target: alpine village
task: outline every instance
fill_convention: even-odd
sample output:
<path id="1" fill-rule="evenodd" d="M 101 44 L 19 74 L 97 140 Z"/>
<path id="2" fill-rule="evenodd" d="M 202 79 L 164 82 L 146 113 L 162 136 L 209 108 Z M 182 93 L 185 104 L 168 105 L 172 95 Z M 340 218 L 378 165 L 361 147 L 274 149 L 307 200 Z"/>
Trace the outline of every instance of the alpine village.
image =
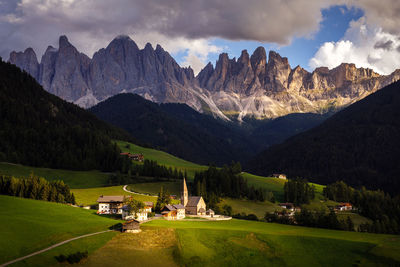
<path id="1" fill-rule="evenodd" d="M 238 1 L 158 1 L 152 0 L 112 1 L 0 0 L 0 243 L 0 266 L 325 266 L 400 266 L 400 32 L 399 1 L 346 1 L 270 0 Z"/>

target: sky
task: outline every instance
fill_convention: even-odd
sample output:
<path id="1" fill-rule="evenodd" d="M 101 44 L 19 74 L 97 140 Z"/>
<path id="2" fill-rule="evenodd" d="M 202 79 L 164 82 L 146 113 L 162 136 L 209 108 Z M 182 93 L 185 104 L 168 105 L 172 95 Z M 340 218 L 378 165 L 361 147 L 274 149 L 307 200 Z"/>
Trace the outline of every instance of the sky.
<path id="1" fill-rule="evenodd" d="M 107 46 L 113 38 L 121 34 L 128 35 L 142 48 L 149 41 L 154 47 L 159 44 L 174 57 L 181 66 L 191 66 L 197 74 L 209 61 L 214 65 L 220 53 L 227 52 L 231 58 L 240 56 L 242 50 L 246 49 L 251 55 L 257 47 L 262 46 L 268 51 L 273 50 L 286 57 L 293 68 L 298 65 L 310 71 L 321 66 L 333 68 L 343 63 L 354 63 L 358 67 L 371 68 L 381 74 L 389 74 L 400 67 L 400 0 L 392 0 L 235 0 L 65 0 L 0 0 L 0 56 L 7 60 L 11 51 L 22 51 L 29 47 L 34 48 L 39 60 L 49 44 L 58 47 L 58 39 L 60 35 L 67 35 L 70 41 L 77 49 L 90 57 L 99 49 Z"/>

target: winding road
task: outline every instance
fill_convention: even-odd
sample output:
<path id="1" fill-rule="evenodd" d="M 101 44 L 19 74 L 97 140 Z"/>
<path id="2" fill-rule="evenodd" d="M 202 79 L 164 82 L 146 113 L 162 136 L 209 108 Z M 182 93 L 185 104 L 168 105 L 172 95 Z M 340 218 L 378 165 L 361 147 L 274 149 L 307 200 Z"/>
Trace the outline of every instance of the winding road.
<path id="1" fill-rule="evenodd" d="M 2 264 L 0 266 L 1 267 L 9 265 L 23 260 L 42 253 L 50 250 L 54 248 L 65 244 L 75 240 L 91 236 L 108 232 L 113 231 L 115 230 L 107 230 L 105 231 L 97 232 L 89 234 L 82 235 L 74 238 L 69 239 L 53 245 L 49 247 L 35 252 L 30 254 L 13 260 Z"/>
<path id="2" fill-rule="evenodd" d="M 123 190 L 126 192 L 139 195 L 154 197 L 158 197 L 157 195 L 153 195 L 140 193 L 131 191 L 130 192 L 127 188 L 128 185 L 124 185 Z"/>

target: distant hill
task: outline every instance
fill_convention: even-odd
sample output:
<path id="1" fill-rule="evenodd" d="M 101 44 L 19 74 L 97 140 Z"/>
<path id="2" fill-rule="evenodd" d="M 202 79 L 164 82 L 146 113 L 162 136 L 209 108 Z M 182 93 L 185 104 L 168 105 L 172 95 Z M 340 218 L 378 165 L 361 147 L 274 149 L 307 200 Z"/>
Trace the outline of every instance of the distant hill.
<path id="1" fill-rule="evenodd" d="M 157 104 L 147 100 L 138 95 L 130 94 L 121 94 L 110 98 L 89 109 L 93 113 L 101 119 L 106 121 L 129 132 L 132 136 L 141 142 L 187 160 L 202 164 L 214 163 L 220 165 L 236 161 L 245 162 L 255 155 L 271 145 L 282 142 L 290 136 L 309 129 L 321 123 L 329 114 L 322 115 L 316 114 L 293 114 L 273 120 L 253 120 L 249 119 L 241 124 L 227 122 L 198 112 L 184 104 L 169 103 L 165 104 Z"/>
<path id="2" fill-rule="evenodd" d="M 273 146 L 259 154 L 247 164 L 247 169 L 259 174 L 266 175 L 276 172 L 285 172 L 291 177 L 301 176 L 317 183 L 329 183 L 339 180 L 343 180 L 354 186 L 364 186 L 374 189 L 380 188 L 392 193 L 398 193 L 400 188 L 400 81 L 392 84 L 339 112 L 317 127 L 293 137 L 281 144 Z"/>
<path id="3" fill-rule="evenodd" d="M 188 160 L 203 164 L 214 163 L 219 165 L 230 162 L 232 160 L 241 160 L 240 155 L 246 159 L 249 157 L 251 148 L 245 145 L 246 140 L 241 140 L 241 134 L 237 133 L 222 122 L 211 117 L 197 112 L 183 104 L 157 104 L 147 100 L 137 95 L 131 94 L 119 94 L 108 99 L 89 109 L 92 112 L 101 119 L 113 124 L 126 130 L 134 137 L 142 142 L 149 144 L 156 148 L 173 154 Z"/>
<path id="4" fill-rule="evenodd" d="M 32 77 L 15 66 L 0 60 L 0 161 L 5 161 L 33 166 L 82 170 L 95 169 L 107 171 L 119 169 L 123 161 L 119 155 L 119 150 L 116 145 L 111 142 L 111 138 L 126 140 L 134 140 L 125 132 L 99 120 L 92 114 L 45 91 Z"/>

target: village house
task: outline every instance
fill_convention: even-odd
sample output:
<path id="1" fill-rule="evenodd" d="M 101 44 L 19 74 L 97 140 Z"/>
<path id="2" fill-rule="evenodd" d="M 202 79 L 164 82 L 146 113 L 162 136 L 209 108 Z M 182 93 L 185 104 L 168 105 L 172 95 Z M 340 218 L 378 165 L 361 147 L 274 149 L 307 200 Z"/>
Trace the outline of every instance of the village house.
<path id="1" fill-rule="evenodd" d="M 148 218 L 148 213 L 149 213 L 146 208 L 142 209 L 140 209 L 137 213 L 133 214 L 130 214 L 128 207 L 125 204 L 122 209 L 122 219 L 125 220 L 130 220 L 135 219 L 138 221 L 146 221 Z"/>
<path id="2" fill-rule="evenodd" d="M 149 213 L 153 212 L 152 211 L 152 209 L 154 206 L 153 202 L 148 202 L 147 201 L 143 202 L 144 204 L 144 211 L 148 212 Z"/>
<path id="3" fill-rule="evenodd" d="M 122 210 L 124 201 L 124 196 L 105 196 L 101 195 L 97 200 L 99 204 L 98 213 L 101 214 L 122 214 Z"/>
<path id="4" fill-rule="evenodd" d="M 188 195 L 188 191 L 185 178 L 183 180 L 183 189 L 181 195 L 181 203 L 185 208 L 186 214 L 191 215 L 206 215 L 206 205 L 204 199 L 200 196 L 193 196 L 189 197 Z"/>
<path id="5" fill-rule="evenodd" d="M 161 213 L 164 218 L 168 220 L 179 220 L 185 218 L 185 207 L 182 205 L 181 204 L 171 205 L 167 204 L 162 210 Z"/>
<path id="6" fill-rule="evenodd" d="M 210 209 L 206 211 L 206 215 L 211 217 L 212 219 L 214 217 L 215 213 L 212 209 Z"/>
<path id="7" fill-rule="evenodd" d="M 294 211 L 295 209 L 295 207 L 293 203 L 279 203 L 278 206 L 280 206 L 282 208 L 286 209 L 290 211 Z"/>
<path id="8" fill-rule="evenodd" d="M 122 152 L 124 153 L 120 153 L 120 155 L 126 156 L 135 161 L 143 162 L 144 158 L 143 154 L 139 153 L 141 154 L 132 154 L 128 152 Z"/>
<path id="9" fill-rule="evenodd" d="M 349 203 L 341 203 L 335 207 L 335 210 L 338 211 L 351 211 L 353 208 L 351 204 Z"/>
<path id="10" fill-rule="evenodd" d="M 133 233 L 137 233 L 141 231 L 140 228 L 140 222 L 136 220 L 131 220 L 127 222 L 125 222 L 122 226 L 121 232 Z"/>
<path id="11" fill-rule="evenodd" d="M 286 180 L 287 178 L 288 177 L 284 174 L 272 174 L 271 176 L 275 178 L 283 179 Z"/>

